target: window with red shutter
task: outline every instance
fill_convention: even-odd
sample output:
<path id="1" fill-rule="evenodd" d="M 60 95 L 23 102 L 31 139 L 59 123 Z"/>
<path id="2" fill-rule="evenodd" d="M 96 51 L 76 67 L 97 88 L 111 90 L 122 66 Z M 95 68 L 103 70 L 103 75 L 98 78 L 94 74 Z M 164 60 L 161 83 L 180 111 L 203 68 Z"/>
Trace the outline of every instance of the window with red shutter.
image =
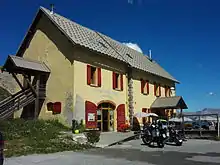
<path id="1" fill-rule="evenodd" d="M 149 94 L 149 81 L 146 81 L 145 86 L 146 90 L 146 94 Z"/>
<path id="2" fill-rule="evenodd" d="M 159 91 L 159 96 L 161 96 L 161 85 L 160 84 L 158 85 Z"/>
<path id="3" fill-rule="evenodd" d="M 154 83 L 154 95 L 158 97 L 161 96 L 161 88 L 160 84 Z"/>
<path id="4" fill-rule="evenodd" d="M 171 95 L 171 91 L 169 86 L 165 86 L 165 95 L 166 97 L 170 97 Z"/>
<path id="5" fill-rule="evenodd" d="M 112 76 L 113 76 L 112 80 L 113 78 L 113 89 L 120 91 L 123 91 L 123 74 L 121 74 L 113 72 Z"/>
<path id="6" fill-rule="evenodd" d="M 149 94 L 149 82 L 150 81 L 146 80 L 141 79 L 141 93 L 146 95 Z"/>
<path id="7" fill-rule="evenodd" d="M 88 85 L 98 87 L 96 86 L 101 87 L 101 68 L 94 67 L 89 65 L 87 65 L 87 83 Z"/>

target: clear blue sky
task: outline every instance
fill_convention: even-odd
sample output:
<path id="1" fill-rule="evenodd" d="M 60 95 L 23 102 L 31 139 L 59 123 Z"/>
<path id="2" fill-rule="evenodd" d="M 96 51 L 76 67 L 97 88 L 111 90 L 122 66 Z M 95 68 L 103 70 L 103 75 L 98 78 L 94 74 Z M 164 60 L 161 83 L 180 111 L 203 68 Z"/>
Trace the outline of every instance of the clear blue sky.
<path id="1" fill-rule="evenodd" d="M 103 33 L 119 41 L 137 43 L 145 54 L 150 49 L 152 49 L 152 57 L 177 79 L 181 81 L 181 85 L 177 85 L 177 94 L 183 96 L 191 111 L 199 110 L 206 107 L 220 108 L 220 67 L 219 63 L 220 59 L 220 12 L 219 8 L 220 4 L 220 0 L 133 0 L 133 3 L 128 3 L 129 0 L 58 0 L 39 0 L 35 1 L 21 0 L 0 0 L 0 9 L 0 64 L 3 64 L 8 54 L 14 54 L 23 38 L 40 5 L 48 8 L 51 2 L 55 4 L 55 11 L 85 26 Z"/>

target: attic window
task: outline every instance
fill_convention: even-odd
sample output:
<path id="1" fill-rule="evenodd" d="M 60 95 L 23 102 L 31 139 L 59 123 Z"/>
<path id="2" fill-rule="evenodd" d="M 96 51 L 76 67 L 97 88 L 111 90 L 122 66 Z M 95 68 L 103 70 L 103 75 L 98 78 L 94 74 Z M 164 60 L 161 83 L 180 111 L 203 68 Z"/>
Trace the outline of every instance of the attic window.
<path id="1" fill-rule="evenodd" d="M 128 53 L 126 54 L 129 58 L 133 59 L 133 57 L 129 54 Z"/>

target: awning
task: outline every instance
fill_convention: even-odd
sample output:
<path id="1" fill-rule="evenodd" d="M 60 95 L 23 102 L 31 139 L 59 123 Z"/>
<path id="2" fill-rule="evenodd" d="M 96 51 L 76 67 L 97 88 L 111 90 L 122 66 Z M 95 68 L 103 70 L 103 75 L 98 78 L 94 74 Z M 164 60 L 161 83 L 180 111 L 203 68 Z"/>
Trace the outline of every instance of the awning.
<path id="1" fill-rule="evenodd" d="M 176 96 L 172 97 L 159 97 L 155 100 L 151 106 L 151 109 L 162 109 L 160 108 L 167 109 L 188 109 L 187 105 L 186 104 L 181 96 Z"/>
<path id="2" fill-rule="evenodd" d="M 50 69 L 44 63 L 36 61 L 28 60 L 21 57 L 10 55 L 9 55 L 3 67 L 3 72 L 4 70 L 10 73 L 28 73 L 32 74 L 41 72 L 46 73 L 50 73 Z"/>

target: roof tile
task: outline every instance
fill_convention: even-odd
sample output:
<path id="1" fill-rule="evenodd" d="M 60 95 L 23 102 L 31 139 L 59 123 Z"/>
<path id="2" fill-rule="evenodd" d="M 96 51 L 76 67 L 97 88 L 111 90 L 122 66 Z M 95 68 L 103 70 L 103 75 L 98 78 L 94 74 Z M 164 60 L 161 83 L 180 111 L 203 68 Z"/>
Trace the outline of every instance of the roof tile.
<path id="1" fill-rule="evenodd" d="M 87 28 L 80 25 L 56 13 L 52 14 L 51 15 L 49 10 L 42 7 L 40 8 L 49 18 L 49 19 L 53 21 L 57 26 L 59 28 L 63 31 L 65 35 L 71 39 L 73 43 L 78 44 L 82 46 L 109 56 L 117 59 L 127 63 L 133 67 L 134 68 L 139 69 L 144 71 L 173 81 L 178 82 L 178 80 L 177 80 L 166 71 L 158 64 L 154 61 L 151 61 L 148 57 L 141 53 L 115 40 L 114 40 L 107 36 L 103 34 L 99 33 Z M 106 47 L 102 46 L 99 42 L 103 43 Z M 131 58 L 126 54 L 128 54 L 133 58 Z"/>

